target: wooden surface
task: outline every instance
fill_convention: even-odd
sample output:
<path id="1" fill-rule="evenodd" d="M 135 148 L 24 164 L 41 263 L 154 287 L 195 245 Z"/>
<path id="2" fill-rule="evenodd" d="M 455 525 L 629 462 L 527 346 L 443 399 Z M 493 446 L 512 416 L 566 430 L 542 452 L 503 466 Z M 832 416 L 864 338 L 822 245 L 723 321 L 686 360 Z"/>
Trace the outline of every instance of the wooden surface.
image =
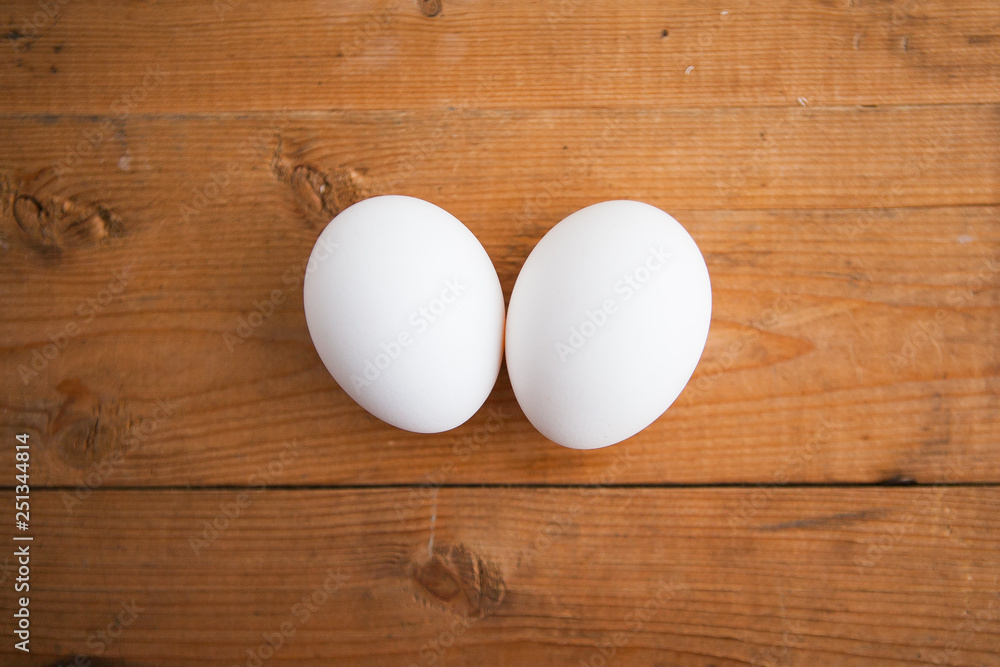
<path id="1" fill-rule="evenodd" d="M 250 495 L 239 511 L 239 491 L 101 491 L 79 508 L 67 510 L 54 490 L 37 495 L 37 534 L 44 537 L 34 575 L 46 586 L 35 610 L 42 620 L 36 641 L 58 656 L 101 647 L 110 664 L 246 665 L 249 650 L 259 653 L 265 637 L 287 636 L 272 660 L 321 664 L 577 664 L 613 650 L 611 663 L 651 665 L 829 664 L 848 665 L 932 663 L 942 654 L 953 664 L 995 665 L 1000 608 L 997 590 L 1000 543 L 995 526 L 1000 500 L 980 489 L 867 489 L 775 489 L 751 516 L 739 512 L 758 492 L 751 489 L 443 489 L 410 505 L 408 489 L 274 490 Z M 125 606 L 135 609 L 135 617 L 112 644 L 98 635 Z M 217 536 L 204 527 L 228 511 L 234 516 Z"/>
<path id="2" fill-rule="evenodd" d="M 14 556 L 0 562 L 0 663 L 126 665 L 277 664 L 1000 665 L 1000 8 L 995 1 L 855 0 L 618 3 L 436 0 L 377 2 L 13 2 L 0 7 L 0 467 L 9 475 L 0 503 L 13 537 L 15 434 L 31 435 L 32 654 L 13 650 Z M 441 435 L 416 435 L 391 428 L 365 413 L 331 380 L 310 343 L 302 312 L 301 275 L 314 240 L 329 218 L 354 201 L 387 192 L 433 200 L 465 222 L 486 246 L 508 297 L 522 262 L 543 233 L 572 211 L 604 199 L 637 198 L 669 211 L 687 227 L 705 254 L 713 283 L 713 322 L 703 362 L 676 404 L 646 431 L 613 448 L 579 453 L 550 444 L 531 428 L 514 400 L 505 369 L 485 406 L 465 426 Z M 268 659 L 264 638 L 290 629 Z"/>

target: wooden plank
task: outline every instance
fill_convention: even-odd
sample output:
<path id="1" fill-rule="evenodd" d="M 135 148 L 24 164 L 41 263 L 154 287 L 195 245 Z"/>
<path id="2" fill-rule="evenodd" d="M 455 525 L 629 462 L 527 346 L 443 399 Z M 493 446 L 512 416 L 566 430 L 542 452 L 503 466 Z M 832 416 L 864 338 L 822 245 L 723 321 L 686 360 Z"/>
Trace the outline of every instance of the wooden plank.
<path id="1" fill-rule="evenodd" d="M 569 452 L 547 442 L 530 427 L 516 406 L 505 372 L 482 412 L 458 430 L 435 436 L 407 434 L 369 417 L 335 385 L 315 355 L 303 321 L 299 283 L 304 262 L 319 229 L 339 208 L 371 193 L 398 192 L 434 200 L 466 222 L 492 255 L 508 297 L 520 265 L 545 230 L 567 214 L 599 199 L 630 196 L 664 207 L 687 225 L 707 256 L 715 293 L 713 331 L 696 379 L 664 418 L 623 446 L 643 463 L 618 471 L 617 482 L 690 483 L 799 481 L 997 481 L 1000 477 L 997 344 L 1000 321 L 1000 166 L 994 107 L 964 106 L 865 111 L 800 109 L 789 123 L 783 110 L 718 110 L 713 124 L 688 111 L 489 113 L 333 113 L 233 119 L 132 119 L 108 129 L 102 119 L 6 117 L 0 190 L 0 320 L 1 431 L 30 431 L 40 444 L 40 483 L 88 486 L 88 475 L 103 485 L 244 484 L 289 440 L 302 452 L 285 468 L 282 483 L 575 483 L 611 466 L 619 451 Z M 839 146 L 837 160 L 816 160 L 827 144 Z M 69 159 L 80 140 L 95 150 Z"/>
<path id="2" fill-rule="evenodd" d="M 835 664 L 839 665 L 992 664 L 1000 655 L 1000 542 L 995 521 L 1000 505 L 995 488 L 643 489 L 450 489 L 420 499 L 403 515 L 394 508 L 408 503 L 409 489 L 253 491 L 241 502 L 238 491 L 101 491 L 69 511 L 54 490 L 34 493 L 30 572 L 31 656 L 17 664 L 44 665 L 80 654 L 125 665 L 244 665 L 266 656 L 272 665 L 299 662 L 360 665 L 603 664 L 601 657 L 624 664 L 719 665 Z M 0 596 L 0 613 L 11 619 L 12 596 Z M 0 655 L 12 660 L 12 642 L 4 641 Z M 1 495 L 0 504 L 10 514 L 10 494 Z M 271 656 L 266 637 L 279 647 Z"/>
<path id="3" fill-rule="evenodd" d="M 337 199 L 373 192 L 411 191 L 466 206 L 463 215 L 497 215 L 515 223 L 503 231 L 514 234 L 554 199 L 570 206 L 581 198 L 654 197 L 668 201 L 671 209 L 850 208 L 997 204 L 999 200 L 1000 105 L 959 105 L 897 108 L 808 109 L 595 110 L 400 112 L 332 112 L 254 115 L 237 118 L 82 117 L 59 115 L 4 116 L 3 167 L 17 171 L 31 193 L 123 203 L 148 200 L 156 192 L 171 206 L 157 215 L 205 225 L 205 210 L 227 210 L 243 204 L 272 207 L 288 199 L 286 186 L 295 184 L 307 196 L 309 179 L 324 178 L 333 186 L 311 221 L 321 223 Z M 216 192 L 212 180 L 224 182 L 227 168 L 241 176 Z"/>
<path id="4" fill-rule="evenodd" d="M 5 111 L 107 113 L 117 106 L 134 106 L 146 112 L 183 113 L 291 109 L 407 109 L 458 106 L 481 108 L 536 108 L 795 105 L 800 97 L 810 105 L 1000 103 L 1000 8 L 994 0 L 883 2 L 757 2 L 643 1 L 614 5 L 568 0 L 506 2 L 501 12 L 469 0 L 338 2 L 335 10 L 304 1 L 269 3 L 259 0 L 188 1 L 172 3 L 168 15 L 156 4 L 112 2 L 76 3 L 17 0 L 6 3 L 1 18 L 5 39 L 0 54 L 1 107 Z M 162 72 L 167 79 L 154 90 L 137 93 L 149 71 Z"/>
<path id="5" fill-rule="evenodd" d="M 1000 362 L 1000 7 L 995 0 L 698 1 L 512 0 L 501 7 L 467 0 L 201 1 L 142 3 L 11 0 L 0 9 L 0 443 L 31 434 L 31 656 L 12 648 L 18 541 L 0 559 L 1 664 L 124 666 L 311 664 L 476 665 L 992 665 L 1000 661 Z M 601 199 L 636 198 L 666 208 L 685 224 L 705 252 L 715 289 L 712 331 L 698 375 L 670 411 L 642 434 L 617 447 L 593 452 L 568 451 L 542 439 L 520 414 L 505 371 L 482 411 L 458 430 L 433 436 L 404 433 L 369 416 L 338 388 L 318 360 L 305 329 L 300 292 L 305 258 L 324 223 L 361 197 L 392 192 L 424 197 L 457 214 L 485 244 L 508 297 L 520 266 L 541 235 L 570 212 Z M 0 469 L 15 471 L 13 447 L 0 445 Z M 14 489 L 0 493 L 0 515 L 13 516 Z"/>

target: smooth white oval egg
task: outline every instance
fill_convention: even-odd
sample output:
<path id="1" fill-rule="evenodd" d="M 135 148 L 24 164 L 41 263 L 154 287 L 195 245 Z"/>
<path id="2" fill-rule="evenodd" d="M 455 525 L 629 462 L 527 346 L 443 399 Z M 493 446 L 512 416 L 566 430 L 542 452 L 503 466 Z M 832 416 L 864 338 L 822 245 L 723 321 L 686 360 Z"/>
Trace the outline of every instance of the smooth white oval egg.
<path id="1" fill-rule="evenodd" d="M 406 430 L 423 433 L 441 432 L 463 424 L 483 405 L 497 378 L 502 356 L 504 325 L 504 303 L 500 283 L 490 258 L 473 233 L 451 214 L 431 203 L 413 197 L 390 195 L 362 200 L 338 214 L 321 233 L 309 257 L 304 282 L 304 307 L 308 330 L 321 359 L 338 384 L 360 405 L 383 421 Z"/>
<path id="2" fill-rule="evenodd" d="M 662 210 L 642 202 L 619 200 L 596 204 L 575 212 L 553 227 L 538 243 L 525 262 L 516 281 L 507 312 L 505 356 L 513 391 L 528 420 L 546 437 L 563 446 L 578 449 L 599 448 L 620 442 L 649 426 L 673 403 L 692 375 L 705 346 L 711 318 L 711 288 L 707 266 L 694 240 L 676 220 Z"/>

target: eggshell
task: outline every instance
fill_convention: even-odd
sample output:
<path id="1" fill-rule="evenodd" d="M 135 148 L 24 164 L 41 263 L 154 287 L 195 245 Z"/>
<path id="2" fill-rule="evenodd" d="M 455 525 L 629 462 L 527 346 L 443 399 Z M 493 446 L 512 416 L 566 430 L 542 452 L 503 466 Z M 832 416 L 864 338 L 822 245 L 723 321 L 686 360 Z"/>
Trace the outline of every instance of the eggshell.
<path id="1" fill-rule="evenodd" d="M 650 425 L 675 401 L 694 371 L 706 343 L 711 316 L 711 288 L 707 266 L 695 242 L 681 225 L 664 211 L 642 202 L 620 200 L 599 203 L 575 212 L 553 227 L 533 249 L 517 277 L 508 308 L 505 349 L 507 367 L 515 397 L 528 419 L 544 436 L 561 445 L 577 449 L 599 448 L 620 442 Z"/>
<path id="2" fill-rule="evenodd" d="M 308 329 L 319 356 L 338 384 L 359 404 L 379 419 L 400 428 L 421 433 L 441 432 L 463 424 L 483 405 L 497 378 L 502 356 L 504 324 L 504 303 L 499 279 L 488 255 L 471 231 L 452 215 L 435 205 L 413 197 L 390 195 L 363 200 L 338 214 L 319 236 L 308 261 L 304 283 L 304 309 Z"/>

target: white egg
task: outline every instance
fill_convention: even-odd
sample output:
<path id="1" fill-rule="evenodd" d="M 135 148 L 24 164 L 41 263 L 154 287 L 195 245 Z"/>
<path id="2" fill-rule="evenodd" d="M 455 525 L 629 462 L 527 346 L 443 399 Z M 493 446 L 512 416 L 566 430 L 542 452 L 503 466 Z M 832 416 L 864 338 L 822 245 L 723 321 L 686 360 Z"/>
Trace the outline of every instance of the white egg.
<path id="1" fill-rule="evenodd" d="M 577 211 L 553 227 L 530 253 L 515 283 L 507 314 L 505 355 L 513 391 L 527 418 L 544 436 L 561 445 L 579 450 L 613 445 L 637 433 L 657 419 L 677 398 L 695 370 L 706 343 L 711 317 L 711 288 L 707 266 L 695 242 L 681 225 L 661 209 L 636 201 L 607 201 Z"/>
<path id="2" fill-rule="evenodd" d="M 441 432 L 463 424 L 482 406 L 495 383 L 501 363 L 504 327 L 504 303 L 500 283 L 490 257 L 471 231 L 452 215 L 431 203 L 412 197 L 392 195 L 371 198 L 353 205 L 336 216 L 321 233 L 310 256 L 304 281 L 304 309 L 309 332 L 321 360 L 339 385 L 369 413 L 396 427 L 420 433 Z"/>

